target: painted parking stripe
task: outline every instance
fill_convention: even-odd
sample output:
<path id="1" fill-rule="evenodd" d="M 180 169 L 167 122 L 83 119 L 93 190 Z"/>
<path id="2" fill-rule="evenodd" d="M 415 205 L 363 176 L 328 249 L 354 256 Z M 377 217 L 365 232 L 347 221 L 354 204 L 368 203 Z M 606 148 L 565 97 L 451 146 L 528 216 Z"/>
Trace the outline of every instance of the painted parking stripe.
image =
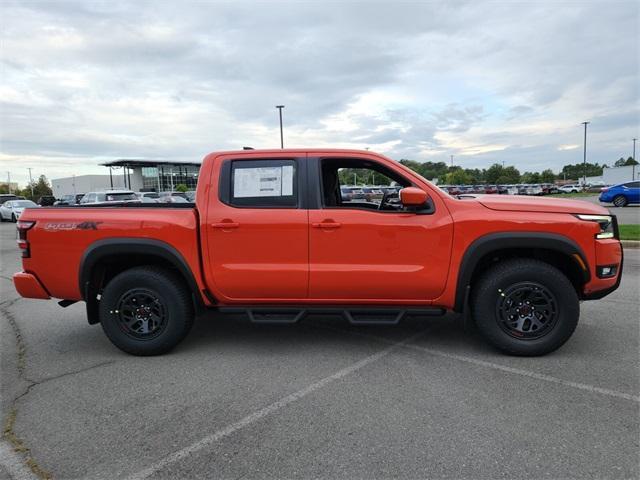
<path id="1" fill-rule="evenodd" d="M 169 466 L 202 450 L 230 435 L 268 416 L 326 386 L 351 374 L 373 363 L 424 334 L 426 330 L 422 331 L 402 341 L 393 343 L 388 347 L 328 376 L 257 411 L 248 415 L 240 420 L 225 427 L 184 448 L 166 456 L 158 461 L 153 465 L 130 476 L 126 477 L 126 480 L 141 480 L 146 479 Z"/>
<path id="2" fill-rule="evenodd" d="M 416 350 L 435 356 L 459 361 L 479 366 L 539 380 L 585 391 L 640 403 L 640 396 L 587 384 L 572 381 L 532 371 L 512 367 L 467 356 L 455 354 L 440 350 L 404 342 L 402 346 L 405 348 Z M 385 343 L 389 343 L 389 340 L 378 336 L 352 331 L 340 329 L 332 327 L 327 327 L 334 330 L 352 334 Z M 319 325 L 315 325 L 319 327 L 326 328 Z"/>

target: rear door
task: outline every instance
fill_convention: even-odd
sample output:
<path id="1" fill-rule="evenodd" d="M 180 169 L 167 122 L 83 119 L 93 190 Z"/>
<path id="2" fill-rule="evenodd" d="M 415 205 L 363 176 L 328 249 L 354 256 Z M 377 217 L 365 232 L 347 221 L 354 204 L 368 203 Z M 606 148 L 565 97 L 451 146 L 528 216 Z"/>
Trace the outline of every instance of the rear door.
<path id="1" fill-rule="evenodd" d="M 227 301 L 260 302 L 296 301 L 306 299 L 308 291 L 308 213 L 304 198 L 306 174 L 304 159 L 291 153 L 283 155 L 265 155 L 258 157 L 250 155 L 232 156 L 223 156 L 216 158 L 209 193 L 205 221 L 201 223 L 201 232 L 206 243 L 204 259 L 207 281 L 216 296 Z"/>

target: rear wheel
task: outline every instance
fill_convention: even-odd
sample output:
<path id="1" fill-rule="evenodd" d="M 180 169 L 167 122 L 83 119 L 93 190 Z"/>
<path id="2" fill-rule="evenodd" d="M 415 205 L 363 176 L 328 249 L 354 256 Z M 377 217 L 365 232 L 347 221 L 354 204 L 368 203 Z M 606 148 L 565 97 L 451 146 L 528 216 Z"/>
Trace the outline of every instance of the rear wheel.
<path id="1" fill-rule="evenodd" d="M 472 312 L 481 335 L 491 344 L 504 352 L 515 355 L 531 356 L 542 355 L 556 350 L 568 340 L 576 328 L 579 317 L 579 300 L 573 285 L 561 271 L 546 263 L 532 259 L 513 259 L 499 263 L 485 272 L 473 289 L 472 298 Z"/>
<path id="2" fill-rule="evenodd" d="M 11 217 L 11 221 L 14 223 L 18 222 L 17 221 L 16 216 L 15 218 L 15 214 L 12 213 Z"/>
<path id="3" fill-rule="evenodd" d="M 166 269 L 150 266 L 131 268 L 119 274 L 109 282 L 103 292 L 100 302 L 100 321 L 105 334 L 115 346 L 128 353 L 141 356 L 159 355 L 169 351 L 182 341 L 189 331 L 193 323 L 194 314 L 189 291 L 180 278 Z"/>
<path id="4" fill-rule="evenodd" d="M 624 207 L 626 206 L 628 202 L 625 196 L 621 195 L 616 195 L 613 200 L 613 204 L 617 207 Z"/>

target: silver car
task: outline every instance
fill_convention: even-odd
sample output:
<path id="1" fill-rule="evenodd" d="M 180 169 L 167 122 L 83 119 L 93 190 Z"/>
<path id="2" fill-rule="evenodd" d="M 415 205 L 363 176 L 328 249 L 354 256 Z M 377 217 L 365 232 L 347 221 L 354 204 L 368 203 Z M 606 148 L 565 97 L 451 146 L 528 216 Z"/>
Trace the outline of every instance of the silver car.
<path id="1" fill-rule="evenodd" d="M 25 208 L 37 208 L 40 206 L 35 203 L 29 200 L 11 200 L 7 201 L 0 206 L 0 220 L 4 222 L 5 221 L 10 221 L 17 222 L 20 216 L 23 212 Z"/>

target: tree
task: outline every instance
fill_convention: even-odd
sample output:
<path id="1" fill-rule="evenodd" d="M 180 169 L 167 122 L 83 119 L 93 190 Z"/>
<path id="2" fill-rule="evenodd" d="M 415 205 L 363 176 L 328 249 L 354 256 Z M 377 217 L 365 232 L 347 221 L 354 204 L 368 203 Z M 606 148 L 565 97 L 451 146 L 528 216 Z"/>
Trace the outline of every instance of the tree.
<path id="1" fill-rule="evenodd" d="M 175 191 L 180 192 L 187 192 L 189 189 L 187 185 L 183 184 L 179 184 L 175 187 Z"/>
<path id="2" fill-rule="evenodd" d="M 500 163 L 495 163 L 488 169 L 485 172 L 484 178 L 486 182 L 490 184 L 494 184 L 498 183 L 499 178 L 503 175 L 504 168 Z"/>
<path id="3" fill-rule="evenodd" d="M 585 169 L 584 163 L 578 163 L 571 165 L 565 165 L 561 171 L 558 175 L 558 179 L 565 179 L 563 178 L 576 180 L 583 177 Z M 597 163 L 593 164 L 589 163 L 586 163 L 586 176 L 598 176 L 602 175 L 603 167 Z"/>
<path id="4" fill-rule="evenodd" d="M 446 174 L 444 178 L 446 184 L 451 185 L 462 185 L 471 183 L 470 178 L 466 171 L 462 170 L 463 169 L 458 168 Z"/>
<path id="5" fill-rule="evenodd" d="M 542 182 L 543 183 L 554 183 L 556 176 L 551 169 L 546 169 L 541 173 L 540 178 Z"/>
<path id="6" fill-rule="evenodd" d="M 43 196 L 52 196 L 52 190 L 48 181 L 45 175 L 40 175 L 40 176 L 37 182 L 34 182 L 34 186 L 33 190 L 34 194 L 34 198 L 39 198 Z M 31 189 L 28 188 L 30 194 Z"/>

